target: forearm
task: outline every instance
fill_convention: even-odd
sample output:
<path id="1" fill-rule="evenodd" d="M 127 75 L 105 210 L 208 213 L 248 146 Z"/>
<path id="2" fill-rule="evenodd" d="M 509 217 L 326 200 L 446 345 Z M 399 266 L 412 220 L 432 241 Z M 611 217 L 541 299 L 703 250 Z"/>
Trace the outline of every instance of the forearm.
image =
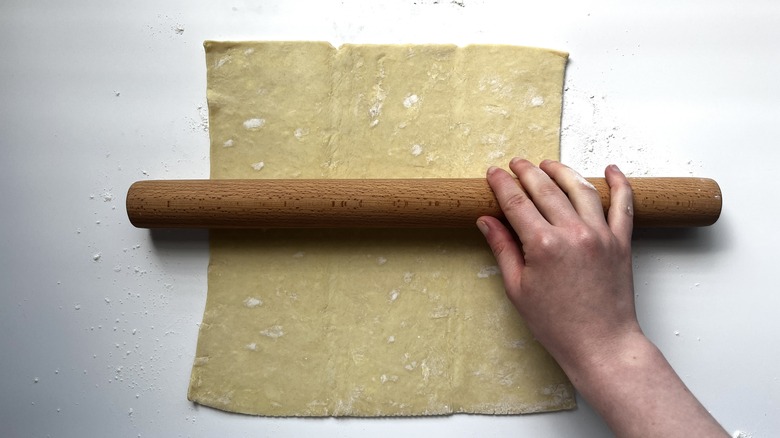
<path id="1" fill-rule="evenodd" d="M 690 392 L 660 352 L 641 332 L 628 334 L 606 353 L 595 353 L 586 358 L 580 358 L 575 362 L 561 364 L 578 390 L 601 415 L 616 434 L 621 437 L 691 437 L 729 436 Z"/>

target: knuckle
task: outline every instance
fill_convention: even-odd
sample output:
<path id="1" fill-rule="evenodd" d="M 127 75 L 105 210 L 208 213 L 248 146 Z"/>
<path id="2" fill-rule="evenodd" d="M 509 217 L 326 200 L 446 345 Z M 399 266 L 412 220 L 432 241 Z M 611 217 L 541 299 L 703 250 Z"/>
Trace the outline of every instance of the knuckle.
<path id="1" fill-rule="evenodd" d="M 505 201 L 503 206 L 504 210 L 511 211 L 522 209 L 530 200 L 526 194 L 521 192 L 510 195 Z"/>
<path id="2" fill-rule="evenodd" d="M 535 234 L 528 243 L 529 249 L 533 252 L 535 257 L 547 258 L 558 252 L 561 246 L 559 236 L 552 232 L 543 231 Z"/>
<path id="3" fill-rule="evenodd" d="M 550 252 L 558 247 L 558 241 L 557 236 L 548 233 L 544 233 L 539 235 L 537 242 L 537 247 L 546 253 Z"/>
<path id="4" fill-rule="evenodd" d="M 591 228 L 586 226 L 581 226 L 576 229 L 575 234 L 575 239 L 578 245 L 578 246 L 590 249 L 594 249 L 598 248 L 602 246 L 601 236 L 597 232 Z"/>
<path id="5" fill-rule="evenodd" d="M 500 259 L 505 252 L 509 249 L 509 243 L 505 241 L 497 241 L 492 243 L 490 246 L 494 256 L 496 259 Z"/>
<path id="6" fill-rule="evenodd" d="M 588 257 L 595 257 L 603 253 L 609 244 L 607 237 L 603 235 L 598 230 L 594 229 L 583 223 L 571 226 L 566 234 L 564 243 L 570 251 Z"/>
<path id="7" fill-rule="evenodd" d="M 616 191 L 621 194 L 628 199 L 633 198 L 633 189 L 630 183 L 627 179 L 623 178 L 617 182 L 613 184 Z"/>
<path id="8" fill-rule="evenodd" d="M 538 194 L 540 197 L 544 197 L 557 195 L 562 193 L 562 189 L 554 183 L 545 184 L 541 185 L 538 189 Z"/>

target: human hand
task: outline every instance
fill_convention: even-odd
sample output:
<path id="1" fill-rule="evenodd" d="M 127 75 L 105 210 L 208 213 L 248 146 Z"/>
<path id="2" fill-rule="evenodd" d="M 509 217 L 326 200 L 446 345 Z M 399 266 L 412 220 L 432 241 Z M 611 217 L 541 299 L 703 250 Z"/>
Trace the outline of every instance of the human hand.
<path id="1" fill-rule="evenodd" d="M 502 273 L 507 294 L 534 335 L 559 363 L 575 386 L 602 416 L 618 437 L 662 436 L 666 437 L 711 436 L 727 436 L 722 428 L 691 393 L 660 352 L 641 332 L 634 309 L 631 246 L 633 222 L 631 186 L 616 166 L 608 166 L 604 173 L 610 189 L 610 207 L 605 219 L 598 192 L 576 172 L 558 162 L 543 161 L 538 168 L 526 160 L 514 158 L 509 164 L 517 179 L 504 170 L 489 168 L 487 178 L 512 229 L 493 217 L 480 217 L 477 222 L 496 258 Z"/>
<path id="2" fill-rule="evenodd" d="M 577 365 L 597 360 L 618 346 L 621 337 L 641 333 L 634 309 L 631 253 L 632 215 L 632 192 L 628 181 L 616 166 L 607 167 L 605 174 L 610 190 L 611 205 L 606 219 L 597 190 L 577 173 L 563 164 L 552 161 L 543 161 L 538 168 L 526 160 L 515 158 L 509 164 L 517 179 L 498 167 L 489 169 L 487 178 L 512 229 L 493 217 L 480 217 L 477 222 L 493 252 L 503 276 L 506 293 L 538 341 L 542 343 L 568 373 Z"/>

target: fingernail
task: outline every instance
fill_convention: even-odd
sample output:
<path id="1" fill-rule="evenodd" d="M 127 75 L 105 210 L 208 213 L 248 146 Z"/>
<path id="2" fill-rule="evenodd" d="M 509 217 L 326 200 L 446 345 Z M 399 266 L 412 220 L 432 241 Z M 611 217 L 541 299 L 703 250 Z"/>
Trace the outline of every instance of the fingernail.
<path id="1" fill-rule="evenodd" d="M 622 172 L 618 167 L 618 166 L 614 164 L 610 164 L 610 166 L 612 169 L 622 173 Z"/>
<path id="2" fill-rule="evenodd" d="M 519 161 L 522 160 L 520 157 L 513 157 L 510 161 L 510 165 L 515 164 Z"/>
<path id="3" fill-rule="evenodd" d="M 487 236 L 489 229 L 487 223 L 482 220 L 477 220 L 476 224 L 478 228 L 484 236 Z"/>
<path id="4" fill-rule="evenodd" d="M 487 170 L 487 175 L 492 175 L 498 168 L 495 166 L 490 166 Z"/>

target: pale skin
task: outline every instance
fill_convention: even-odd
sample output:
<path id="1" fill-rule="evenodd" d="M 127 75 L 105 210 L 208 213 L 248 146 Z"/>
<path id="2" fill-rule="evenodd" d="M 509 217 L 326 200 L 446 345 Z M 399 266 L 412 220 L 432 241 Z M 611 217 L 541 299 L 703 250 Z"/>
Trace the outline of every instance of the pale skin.
<path id="1" fill-rule="evenodd" d="M 503 276 L 506 293 L 536 338 L 555 358 L 581 394 L 605 420 L 614 433 L 621 437 L 725 437 L 729 436 L 686 387 L 661 353 L 640 329 L 635 312 L 631 252 L 631 238 L 633 226 L 632 190 L 624 174 L 615 166 L 606 167 L 605 176 L 610 189 L 610 206 L 606 219 L 597 191 L 571 169 L 556 161 L 544 161 L 538 167 L 526 160 L 514 158 L 509 165 L 516 178 L 503 169 L 489 168 L 487 177 L 511 228 L 494 217 L 480 217 L 477 222 L 493 252 Z"/>

